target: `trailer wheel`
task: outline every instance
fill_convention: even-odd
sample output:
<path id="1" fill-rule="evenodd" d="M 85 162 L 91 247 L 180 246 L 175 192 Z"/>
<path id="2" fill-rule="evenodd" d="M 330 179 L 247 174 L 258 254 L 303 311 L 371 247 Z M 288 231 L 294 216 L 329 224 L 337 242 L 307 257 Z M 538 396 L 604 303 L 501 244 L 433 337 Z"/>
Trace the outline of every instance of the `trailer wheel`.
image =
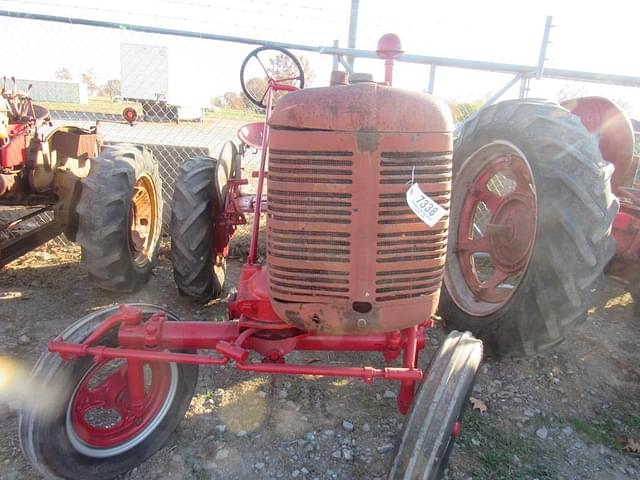
<path id="1" fill-rule="evenodd" d="M 454 145 L 453 165 L 454 179 L 452 189 L 448 254 L 439 311 L 449 328 L 472 331 L 492 353 L 499 355 L 532 355 L 560 343 L 569 330 L 584 320 L 591 303 L 591 295 L 615 249 L 610 229 L 619 204 L 611 192 L 610 181 L 614 167 L 603 160 L 595 140 L 576 117 L 556 104 L 535 100 L 514 100 L 487 107 L 464 126 Z"/>
<path id="2" fill-rule="evenodd" d="M 420 386 L 408 415 L 405 420 L 398 447 L 389 476 L 389 480 L 433 480 L 441 478 L 447 465 L 452 446 L 460 432 L 462 417 L 472 389 L 482 357 L 482 341 L 475 339 L 469 332 L 461 333 L 453 330 L 448 336 L 425 370 L 425 377 Z"/>
<path id="3" fill-rule="evenodd" d="M 179 291 L 195 302 L 203 302 L 221 295 L 226 271 L 226 260 L 223 252 L 215 251 L 214 244 L 215 220 L 220 204 L 220 199 L 224 198 L 223 189 L 217 187 L 219 178 L 229 178 L 220 163 L 210 157 L 195 157 L 184 162 L 175 183 L 170 230 L 171 242 L 171 260 L 173 264 L 174 278 Z"/>
<path id="4" fill-rule="evenodd" d="M 46 478 L 64 478 L 74 480 L 97 479 L 111 479 L 134 468 L 161 448 L 183 417 L 190 403 L 197 382 L 198 366 L 168 363 L 145 363 L 145 401 L 141 416 L 134 415 L 128 402 L 126 361 L 116 359 L 95 361 L 91 356 L 64 361 L 57 353 L 47 352 L 40 357 L 32 372 L 32 382 L 47 393 L 33 405 L 19 414 L 19 433 L 22 450 L 35 468 Z M 74 323 L 62 333 L 62 338 L 69 342 L 82 342 L 110 315 L 116 312 L 118 307 L 111 307 L 90 314 Z M 117 326 L 97 341 L 96 345 L 117 346 Z M 163 309 L 150 305 L 139 305 L 146 317 Z M 167 319 L 177 321 L 177 317 L 167 311 Z"/>
<path id="5" fill-rule="evenodd" d="M 130 292 L 141 288 L 150 277 L 158 251 L 162 225 L 162 212 L 163 208 L 162 185 L 157 163 L 148 149 L 132 145 L 106 146 L 97 158 L 92 160 L 89 175 L 83 181 L 81 197 L 77 209 L 79 220 L 77 240 L 82 248 L 82 263 L 92 281 L 105 290 L 120 292 Z"/>

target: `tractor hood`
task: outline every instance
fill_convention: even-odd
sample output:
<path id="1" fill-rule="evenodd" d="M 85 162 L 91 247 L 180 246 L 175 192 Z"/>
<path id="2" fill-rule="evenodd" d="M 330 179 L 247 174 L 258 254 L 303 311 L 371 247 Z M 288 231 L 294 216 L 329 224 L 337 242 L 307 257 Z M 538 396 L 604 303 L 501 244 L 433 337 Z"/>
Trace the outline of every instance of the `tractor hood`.
<path id="1" fill-rule="evenodd" d="M 302 129 L 351 132 L 437 133 L 453 131 L 453 122 L 449 109 L 445 103 L 425 94 L 368 82 L 349 85 L 305 89 L 290 93 L 283 97 L 276 106 L 269 122 L 273 129 Z"/>

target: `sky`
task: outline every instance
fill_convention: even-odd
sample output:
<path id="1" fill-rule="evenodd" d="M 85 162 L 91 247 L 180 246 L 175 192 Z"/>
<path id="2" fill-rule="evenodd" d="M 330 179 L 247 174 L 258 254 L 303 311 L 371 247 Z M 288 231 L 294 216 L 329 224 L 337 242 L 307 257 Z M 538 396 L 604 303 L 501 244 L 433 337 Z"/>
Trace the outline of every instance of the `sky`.
<path id="1" fill-rule="evenodd" d="M 635 76 L 640 76 L 640 56 L 636 42 L 638 21 L 629 1 L 607 0 L 606 5 L 562 0 L 529 2 L 488 0 L 478 1 L 458 0 L 454 2 L 398 0 L 393 2 L 360 0 L 356 48 L 374 50 L 380 34 L 391 32 L 399 34 L 406 53 L 530 65 L 537 64 L 546 15 L 554 15 L 546 66 L 550 67 Z M 0 63 L 0 74 L 37 79 L 51 79 L 58 68 L 67 67 L 76 77 L 91 67 L 101 83 L 120 76 L 119 47 L 122 42 L 164 46 L 169 47 L 171 88 L 197 93 L 205 99 L 230 91 L 239 91 L 238 74 L 242 59 L 254 46 L 32 21 L 2 18 L 0 24 L 5 38 L 20 38 L 13 48 L 5 48 Z M 0 9 L 114 21 L 328 47 L 336 40 L 346 47 L 351 0 L 140 0 L 136 1 L 0 0 Z M 510 80 L 510 75 L 438 68 L 434 94 L 447 99 L 469 100 L 486 99 Z M 561 81 L 532 81 L 530 95 L 554 99 L 559 95 L 599 94 L 615 99 L 635 117 L 640 118 L 640 89 Z M 397 63 L 395 78 L 396 86 L 419 90 L 427 88 L 428 66 Z M 331 66 L 331 56 L 303 52 L 310 61 L 319 85 L 327 84 Z M 357 59 L 356 70 L 372 72 L 379 80 L 384 72 L 382 62 Z M 517 85 L 504 98 L 518 96 Z"/>

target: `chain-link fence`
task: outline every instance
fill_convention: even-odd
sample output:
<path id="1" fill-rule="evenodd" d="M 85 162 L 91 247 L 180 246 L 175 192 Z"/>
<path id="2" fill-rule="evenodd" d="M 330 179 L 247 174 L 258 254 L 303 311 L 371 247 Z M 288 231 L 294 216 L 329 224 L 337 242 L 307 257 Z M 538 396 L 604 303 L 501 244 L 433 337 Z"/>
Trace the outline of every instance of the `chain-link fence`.
<path id="1" fill-rule="evenodd" d="M 217 155 L 226 140 L 237 140 L 236 133 L 244 123 L 262 120 L 262 114 L 242 94 L 239 77 L 242 60 L 257 46 L 249 39 L 260 38 L 303 45 L 348 45 L 349 22 L 354 2 L 350 0 L 303 1 L 269 0 L 263 2 L 235 1 L 165 0 L 154 2 L 152 12 L 148 2 L 115 1 L 107 5 L 76 5 L 70 0 L 0 0 L 0 8 L 28 11 L 68 18 L 67 23 L 0 16 L 0 28 L 12 44 L 3 50 L 0 75 L 8 77 L 8 88 L 29 89 L 34 102 L 49 108 L 54 125 L 94 126 L 98 121 L 105 144 L 124 142 L 145 145 L 152 150 L 160 165 L 166 209 L 163 221 L 168 222 L 174 181 L 181 163 L 196 155 Z M 400 8 L 392 18 L 382 17 L 373 4 L 361 2 L 358 26 L 359 47 L 373 50 L 376 40 L 390 25 L 404 38 L 424 38 L 422 22 L 411 21 L 409 12 Z M 293 51 L 302 61 L 307 78 L 306 86 L 326 85 L 336 57 L 318 53 L 310 47 L 304 51 Z M 435 77 L 435 66 L 430 71 L 428 63 L 398 63 L 395 78 L 398 86 L 425 90 Z M 124 22 L 182 31 L 174 34 L 134 31 L 126 25 L 119 29 L 75 24 L 71 17 L 86 18 L 108 22 Z M 476 100 L 451 103 L 454 115 L 463 119 L 482 104 L 477 88 L 466 82 L 464 88 L 476 88 Z M 372 72 L 380 80 L 383 65 L 378 59 L 358 58 L 356 70 Z M 428 50 L 449 54 L 441 32 L 437 29 L 429 32 Z M 465 76 L 468 71 L 439 66 L 437 95 L 440 85 L 453 84 L 451 75 Z M 139 119 L 134 127 L 121 123 L 121 112 L 128 107 L 135 109 Z M 225 41 L 200 38 L 183 34 L 196 31 L 231 36 Z M 506 73 L 482 72 L 499 86 L 510 78 Z M 0 226 L 18 214 L 4 210 L 0 214 Z M 530 45 L 537 46 L 530 38 L 522 43 Z M 251 171 L 255 165 L 247 164 L 244 169 Z"/>
<path id="2" fill-rule="evenodd" d="M 217 156 L 225 142 L 232 140 L 238 143 L 237 132 L 245 123 L 263 120 L 263 113 L 248 101 L 241 89 L 239 72 L 242 60 L 257 46 L 230 42 L 214 41 L 32 20 L 0 17 L 0 27 L 7 38 L 20 38 L 20 49 L 4 56 L 0 69 L 0 83 L 5 76 L 5 89 L 28 92 L 34 103 L 49 109 L 53 127 L 71 125 L 88 128 L 96 125 L 105 145 L 120 143 L 144 145 L 152 151 L 159 164 L 163 185 L 165 232 L 170 218 L 170 208 L 174 182 L 182 163 L 193 156 Z M 301 57 L 307 76 L 307 85 L 311 84 L 319 68 L 328 77 L 332 61 L 331 57 L 307 52 Z M 0 240 L 21 235 L 25 230 L 51 220 L 51 211 L 26 221 L 21 227 L 0 233 Z M 30 211 L 22 208 L 4 208 L 0 212 L 0 226 Z M 133 127 L 123 121 L 122 113 L 125 108 L 134 108 L 138 116 Z M 245 158 L 245 176 L 249 176 L 256 167 L 257 156 L 250 153 Z M 55 242 L 64 243 L 64 237 L 59 237 Z"/>

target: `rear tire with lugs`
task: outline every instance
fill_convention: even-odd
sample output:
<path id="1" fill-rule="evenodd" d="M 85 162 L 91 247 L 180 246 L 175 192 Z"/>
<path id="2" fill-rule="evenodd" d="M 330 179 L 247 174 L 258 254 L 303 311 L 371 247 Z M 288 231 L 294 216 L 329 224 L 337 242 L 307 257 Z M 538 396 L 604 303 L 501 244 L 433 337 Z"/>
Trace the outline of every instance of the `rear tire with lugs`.
<path id="1" fill-rule="evenodd" d="M 150 151 L 144 147 L 123 144 L 105 147 L 97 158 L 91 160 L 91 167 L 88 177 L 82 181 L 82 193 L 78 205 L 79 225 L 76 239 L 82 248 L 82 265 L 88 271 L 90 279 L 99 286 L 107 290 L 119 292 L 132 292 L 142 287 L 149 280 L 157 255 L 161 236 L 163 203 L 162 186 L 158 165 Z"/>
<path id="2" fill-rule="evenodd" d="M 222 294 L 226 268 L 226 258 L 214 251 L 214 223 L 219 207 L 219 198 L 223 198 L 216 182 L 219 169 L 217 161 L 209 157 L 197 157 L 188 160 L 181 166 L 179 175 L 175 184 L 170 230 L 171 242 L 171 260 L 173 265 L 174 279 L 179 291 L 195 302 L 205 302 Z"/>
<path id="3" fill-rule="evenodd" d="M 575 116 L 555 103 L 526 99 L 503 102 L 486 108 L 464 126 L 454 145 L 453 166 L 454 176 L 451 204 L 448 255 L 439 312 L 449 328 L 470 331 L 483 340 L 487 349 L 498 355 L 531 355 L 557 345 L 572 328 L 583 321 L 592 302 L 592 295 L 615 248 L 610 229 L 618 208 L 618 202 L 612 194 L 610 184 L 613 166 L 602 159 L 596 141 Z M 503 194 L 496 189 L 496 180 L 508 187 Z M 482 277 L 483 267 L 489 272 Z"/>

